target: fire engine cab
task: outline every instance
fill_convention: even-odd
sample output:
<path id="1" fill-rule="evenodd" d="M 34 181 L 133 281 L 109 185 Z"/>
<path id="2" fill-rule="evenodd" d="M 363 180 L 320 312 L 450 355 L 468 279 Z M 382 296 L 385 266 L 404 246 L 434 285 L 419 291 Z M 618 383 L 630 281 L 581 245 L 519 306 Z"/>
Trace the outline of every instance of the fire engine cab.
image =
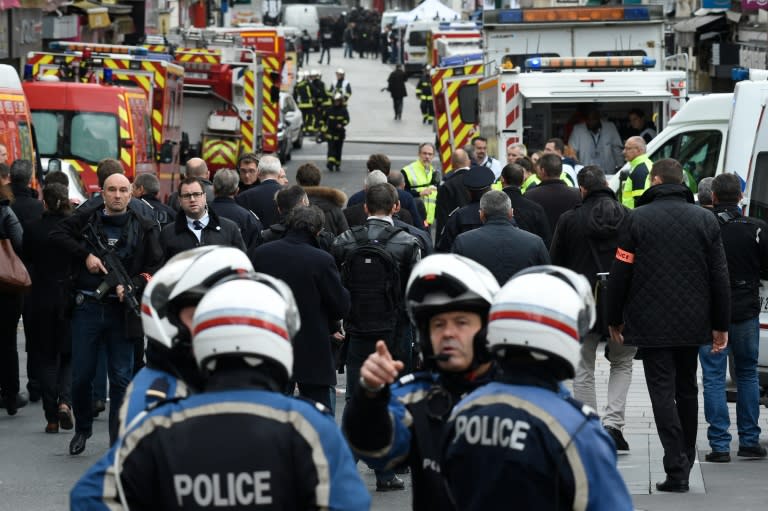
<path id="1" fill-rule="evenodd" d="M 8 65 L 0 64 L 0 144 L 4 146 L 5 159 L 4 163 L 10 166 L 15 159 L 25 159 L 34 162 L 34 149 L 32 135 L 32 126 L 29 108 L 18 74 L 14 68 Z"/>
<path id="2" fill-rule="evenodd" d="M 179 178 L 182 106 L 183 69 L 162 56 L 149 55 L 146 49 L 129 46 L 65 42 L 53 42 L 50 47 L 56 52 L 33 52 L 28 54 L 25 70 L 25 91 L 35 92 L 36 106 L 32 107 L 39 141 L 45 137 L 40 131 L 44 125 L 55 134 L 65 122 L 70 132 L 51 140 L 58 140 L 54 148 L 47 140 L 48 151 L 41 151 L 50 158 L 55 158 L 74 175 L 79 175 L 85 197 L 99 191 L 95 172 L 98 161 L 106 155 L 119 159 L 131 180 L 139 172 L 155 172 L 162 186 L 159 197 L 162 201 L 174 190 Z M 93 146 L 73 155 L 73 135 L 75 128 L 82 130 L 85 137 L 91 133 L 102 143 L 99 152 Z M 37 92 L 46 88 L 59 91 L 62 95 L 51 98 Z M 101 88 L 79 87 L 87 84 L 100 84 Z M 68 83 L 55 85 L 39 83 L 57 81 Z M 93 113 L 89 116 L 79 116 L 76 112 Z M 115 86 L 111 93 L 108 86 Z"/>
<path id="3" fill-rule="evenodd" d="M 260 56 L 254 50 L 241 46 L 238 38 L 225 34 L 219 34 L 210 40 L 203 32 L 190 30 L 183 34 L 185 44 L 195 43 L 202 47 L 198 48 L 188 46 L 176 49 L 174 55 L 176 62 L 185 68 L 184 96 L 185 100 L 184 132 L 189 136 L 190 154 L 198 155 L 206 161 L 212 174 L 223 168 L 235 168 L 240 155 L 247 152 L 260 152 L 262 148 L 262 116 L 263 90 L 258 85 L 263 81 L 263 69 Z"/>

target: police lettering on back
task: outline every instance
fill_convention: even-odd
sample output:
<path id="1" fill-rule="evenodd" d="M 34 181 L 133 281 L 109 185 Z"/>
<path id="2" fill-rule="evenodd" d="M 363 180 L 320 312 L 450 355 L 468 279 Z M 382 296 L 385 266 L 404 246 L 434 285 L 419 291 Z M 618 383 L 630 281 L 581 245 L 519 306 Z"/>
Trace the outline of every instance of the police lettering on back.
<path id="1" fill-rule="evenodd" d="M 528 422 L 519 420 L 515 421 L 509 418 L 482 416 L 460 416 L 456 418 L 454 443 L 462 438 L 469 444 L 495 447 L 499 446 L 521 451 L 526 447 L 525 441 L 531 426 Z"/>
<path id="2" fill-rule="evenodd" d="M 177 474 L 173 475 L 175 495 L 180 508 L 188 507 L 189 503 L 187 499 L 192 498 L 198 507 L 222 507 L 260 505 L 270 505 L 273 501 L 270 492 L 271 471 L 258 471 L 253 472 L 200 474 L 193 476 L 186 474 Z"/>

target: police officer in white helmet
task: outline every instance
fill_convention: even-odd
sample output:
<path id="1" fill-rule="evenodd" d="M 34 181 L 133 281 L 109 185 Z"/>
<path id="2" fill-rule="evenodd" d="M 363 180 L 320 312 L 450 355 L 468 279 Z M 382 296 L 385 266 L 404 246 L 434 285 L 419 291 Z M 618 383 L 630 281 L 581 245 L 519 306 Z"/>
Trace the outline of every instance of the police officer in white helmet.
<path id="1" fill-rule="evenodd" d="M 356 511 L 370 508 L 370 497 L 355 467 L 355 462 L 334 420 L 323 406 L 282 395 L 291 374 L 293 362 L 292 339 L 301 324 L 291 289 L 280 280 L 261 274 L 251 274 L 223 281 L 206 293 L 194 312 L 192 345 L 197 364 L 205 379 L 203 391 L 180 401 L 167 403 L 150 412 L 140 426 L 131 429 L 121 437 L 111 472 L 116 482 L 116 491 L 103 499 L 110 506 L 120 504 L 129 509 L 156 509 L 175 510 L 209 507 L 243 510 L 263 506 L 273 509 L 327 509 Z"/>
<path id="2" fill-rule="evenodd" d="M 630 495 L 616 465 L 616 454 L 612 439 L 603 428 L 595 411 L 564 395 L 559 382 L 573 377 L 580 355 L 580 341 L 595 322 L 595 307 L 589 283 L 582 275 L 557 266 L 536 266 L 522 271 L 507 282 L 495 296 L 488 318 L 487 347 L 499 366 L 495 381 L 477 389 L 458 403 L 451 413 L 442 460 L 442 469 L 456 508 L 463 510 L 508 510 L 513 502 L 516 509 L 545 510 L 631 511 L 633 507 Z"/>
<path id="3" fill-rule="evenodd" d="M 487 269 L 471 260 L 455 254 L 437 254 L 425 258 L 413 269 L 406 290 L 406 306 L 412 322 L 417 329 L 425 370 L 396 379 L 404 364 L 394 360 L 382 340 L 377 343 L 376 352 L 370 355 L 361 368 L 361 380 L 348 405 L 343 421 L 343 429 L 355 453 L 375 469 L 389 468 L 404 460 L 410 465 L 413 484 L 413 510 L 451 510 L 451 504 L 441 473 L 439 463 L 440 442 L 451 407 L 465 394 L 491 380 L 492 364 L 485 347 L 485 323 L 492 298 L 499 288 L 497 281 Z M 377 481 L 377 490 L 395 489 L 386 481 Z"/>

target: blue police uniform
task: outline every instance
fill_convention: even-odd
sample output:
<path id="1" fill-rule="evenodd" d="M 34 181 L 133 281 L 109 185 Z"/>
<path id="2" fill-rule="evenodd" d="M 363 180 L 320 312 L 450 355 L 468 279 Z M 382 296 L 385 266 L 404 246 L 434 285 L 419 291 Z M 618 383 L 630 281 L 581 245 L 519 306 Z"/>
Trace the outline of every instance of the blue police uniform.
<path id="1" fill-rule="evenodd" d="M 532 380 L 524 384 L 490 383 L 478 389 L 461 401 L 454 409 L 449 421 L 442 467 L 458 509 L 490 511 L 496 509 L 509 509 L 511 498 L 519 509 L 632 511 L 633 507 L 630 495 L 616 465 L 616 452 L 612 441 L 601 425 L 599 418 L 594 411 L 578 402 L 558 395 L 556 382 L 542 382 Z"/>
<path id="2" fill-rule="evenodd" d="M 411 468 L 413 487 L 413 509 L 417 511 L 452 509 L 441 474 L 439 461 L 440 443 L 452 405 L 460 400 L 462 393 L 467 392 L 489 381 L 487 376 L 472 380 L 465 380 L 463 375 L 451 375 L 449 382 L 437 373 L 417 372 L 405 376 L 373 397 L 363 396 L 364 390 L 358 388 L 349 403 L 344 417 L 343 427 L 354 453 L 375 469 L 391 469 L 407 461 Z"/>
<path id="3" fill-rule="evenodd" d="M 178 401 L 170 401 L 149 412 L 128 430 L 112 448 L 72 489 L 70 503 L 73 510 L 112 509 L 118 503 L 117 472 L 129 509 L 180 509 L 207 507 L 234 509 L 249 509 L 257 505 L 265 508 L 294 509 L 326 508 L 337 510 L 367 510 L 370 505 L 370 496 L 356 469 L 353 457 L 333 418 L 311 404 L 272 391 L 246 389 L 242 390 L 213 390 Z"/>

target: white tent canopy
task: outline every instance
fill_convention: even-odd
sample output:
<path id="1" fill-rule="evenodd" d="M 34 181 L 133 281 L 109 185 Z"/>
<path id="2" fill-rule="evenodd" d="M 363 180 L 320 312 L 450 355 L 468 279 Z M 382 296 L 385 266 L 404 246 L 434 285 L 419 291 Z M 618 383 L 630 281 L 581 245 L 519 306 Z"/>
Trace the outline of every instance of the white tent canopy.
<path id="1" fill-rule="evenodd" d="M 425 0 L 414 9 L 408 12 L 399 14 L 395 23 L 396 26 L 404 26 L 414 21 L 454 21 L 462 19 L 460 14 L 448 7 L 438 0 Z"/>

